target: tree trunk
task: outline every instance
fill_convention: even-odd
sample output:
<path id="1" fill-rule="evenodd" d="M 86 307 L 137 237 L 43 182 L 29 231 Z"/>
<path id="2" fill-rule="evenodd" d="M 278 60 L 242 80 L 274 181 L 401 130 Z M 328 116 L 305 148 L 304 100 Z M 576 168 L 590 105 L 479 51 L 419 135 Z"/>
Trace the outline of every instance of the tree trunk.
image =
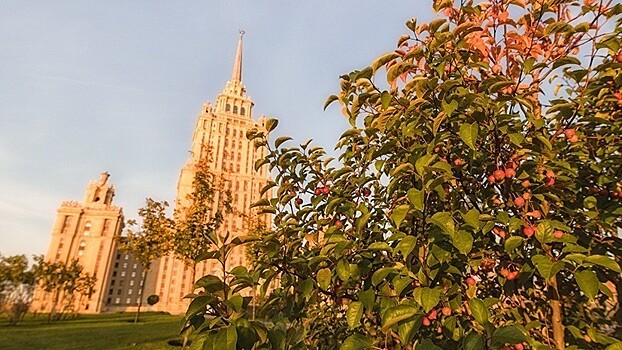
<path id="1" fill-rule="evenodd" d="M 552 314 L 553 337 L 556 350 L 565 350 L 564 329 L 562 314 L 562 306 L 557 288 L 557 281 L 555 276 L 551 280 L 552 294 L 551 292 L 552 298 L 550 302 Z"/>
<path id="2" fill-rule="evenodd" d="M 55 290 L 54 292 L 52 308 L 51 308 L 49 316 L 48 321 L 51 322 L 53 321 L 55 317 L 56 309 L 58 302 L 60 290 Z"/>
<path id="3" fill-rule="evenodd" d="M 192 268 L 191 281 L 190 288 L 191 293 L 194 292 L 194 286 L 196 275 L 196 262 L 193 261 Z M 184 336 L 182 347 L 183 348 L 185 348 L 187 346 L 188 342 L 189 341 L 187 332 Z"/>
<path id="4" fill-rule="evenodd" d="M 137 311 L 135 316 L 134 323 L 138 323 L 139 322 L 140 312 L 142 304 L 143 296 L 145 286 L 146 276 L 147 278 L 148 269 L 144 270 L 143 269 L 143 274 L 141 279 L 141 283 L 139 295 L 139 301 Z"/>

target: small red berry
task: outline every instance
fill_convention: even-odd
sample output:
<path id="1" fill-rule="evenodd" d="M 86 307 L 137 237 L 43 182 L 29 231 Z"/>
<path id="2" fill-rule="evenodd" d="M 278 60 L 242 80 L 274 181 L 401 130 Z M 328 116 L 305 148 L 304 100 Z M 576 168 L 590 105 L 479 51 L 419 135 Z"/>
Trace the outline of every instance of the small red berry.
<path id="1" fill-rule="evenodd" d="M 514 177 L 516 175 L 516 171 L 512 168 L 506 168 L 504 172 L 505 177 L 509 179 Z"/>
<path id="2" fill-rule="evenodd" d="M 554 236 L 556 239 L 560 239 L 564 236 L 564 232 L 560 230 L 555 230 L 554 232 Z"/>
<path id="3" fill-rule="evenodd" d="M 495 177 L 493 175 L 489 175 L 487 179 L 489 183 L 494 184 L 496 181 Z"/>
<path id="4" fill-rule="evenodd" d="M 514 200 L 514 204 L 519 208 L 525 205 L 525 200 L 522 196 L 520 197 L 516 197 Z"/>
<path id="5" fill-rule="evenodd" d="M 429 318 L 424 316 L 422 320 L 422 325 L 426 327 L 430 326 L 431 324 L 431 323 L 430 319 L 427 319 Z"/>
<path id="6" fill-rule="evenodd" d="M 622 50 L 618 52 L 616 56 L 616 60 L 618 63 L 622 63 Z"/>
<path id="7" fill-rule="evenodd" d="M 540 211 L 539 210 L 535 210 L 531 212 L 528 214 L 537 219 L 538 219 L 542 218 L 540 217 L 542 216 Z"/>
<path id="8" fill-rule="evenodd" d="M 521 182 L 521 186 L 524 188 L 527 188 L 531 186 L 529 185 L 531 185 L 529 180 L 527 179 L 526 179 Z"/>
<path id="9" fill-rule="evenodd" d="M 500 273 L 503 277 L 507 277 L 508 276 L 510 272 L 509 270 L 504 268 L 505 269 L 501 269 Z"/>
<path id="10" fill-rule="evenodd" d="M 509 272 L 506 278 L 509 280 L 514 280 L 518 276 L 518 272 L 514 271 L 513 272 Z"/>
<path id="11" fill-rule="evenodd" d="M 435 320 L 437 317 L 437 311 L 433 309 L 434 310 L 432 310 L 428 313 L 427 318 L 431 320 Z"/>
<path id="12" fill-rule="evenodd" d="M 323 191 L 321 187 L 319 187 L 315 189 L 314 192 L 315 195 L 320 195 L 324 192 Z"/>
<path id="13" fill-rule="evenodd" d="M 477 282 L 476 281 L 473 277 L 469 277 L 466 279 L 466 283 L 470 286 L 475 286 Z"/>
<path id="14" fill-rule="evenodd" d="M 454 159 L 454 161 L 453 162 L 455 166 L 461 166 L 465 164 L 464 160 L 458 157 L 459 158 Z"/>
<path id="15" fill-rule="evenodd" d="M 324 186 L 322 189 L 322 193 L 326 195 L 330 193 L 330 188 L 328 186 Z"/>
<path id="16" fill-rule="evenodd" d="M 442 311 L 441 311 L 444 316 L 450 316 L 452 312 L 451 308 L 447 306 L 446 306 L 442 308 Z"/>
<path id="17" fill-rule="evenodd" d="M 622 93 L 618 92 L 614 92 L 616 93 L 613 93 L 613 96 L 617 98 L 618 100 L 622 100 Z"/>
<path id="18" fill-rule="evenodd" d="M 364 189 L 363 187 L 362 193 L 364 197 L 368 197 L 371 193 L 371 190 L 369 188 L 365 187 Z"/>
<path id="19" fill-rule="evenodd" d="M 531 226 L 525 226 L 523 229 L 523 234 L 528 238 L 532 237 L 534 234 L 536 230 L 536 228 Z"/>
<path id="20" fill-rule="evenodd" d="M 493 174 L 494 178 L 498 181 L 500 181 L 504 179 L 505 177 L 505 172 L 503 170 L 499 169 L 498 169 L 493 172 Z"/>
<path id="21" fill-rule="evenodd" d="M 336 222 L 335 220 L 335 226 L 340 227 L 344 226 L 343 225 L 343 222 L 341 220 L 337 220 Z"/>
<path id="22" fill-rule="evenodd" d="M 570 138 L 575 135 L 575 130 L 571 128 L 564 130 L 564 135 L 568 138 Z"/>

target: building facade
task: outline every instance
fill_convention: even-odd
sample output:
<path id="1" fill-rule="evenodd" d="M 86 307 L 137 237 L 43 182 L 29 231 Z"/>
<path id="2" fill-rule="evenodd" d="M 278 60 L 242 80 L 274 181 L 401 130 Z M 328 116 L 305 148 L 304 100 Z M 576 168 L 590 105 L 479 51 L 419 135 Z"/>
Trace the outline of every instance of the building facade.
<path id="1" fill-rule="evenodd" d="M 264 149 L 255 149 L 252 142 L 246 138 L 246 132 L 252 129 L 265 130 L 264 125 L 267 118 L 262 115 L 256 122 L 253 118 L 253 103 L 242 82 L 242 33 L 241 31 L 234 63 L 231 80 L 227 82 L 224 89 L 218 96 L 213 106 L 208 102 L 204 104 L 198 116 L 192 139 L 191 152 L 186 164 L 181 170 L 177 187 L 176 208 L 188 207 L 188 195 L 192 193 L 196 164 L 207 156 L 210 160 L 210 167 L 215 176 L 224 179 L 232 194 L 233 213 L 226 215 L 220 230 L 229 233 L 232 237 L 248 234 L 247 218 L 251 216 L 250 205 L 259 199 L 260 189 L 268 183 L 268 172 L 265 166 L 256 171 L 254 166 L 256 161 L 264 157 Z M 174 314 L 185 313 L 188 303 L 183 297 L 193 290 L 192 271 L 180 260 L 171 255 L 161 259 L 157 273 L 155 292 L 160 298 L 160 302 L 156 305 L 156 309 Z M 198 263 L 196 270 L 196 278 L 209 274 L 222 275 L 215 260 Z M 237 247 L 230 256 L 230 264 L 246 265 L 246 257 L 243 247 Z"/>
<path id="2" fill-rule="evenodd" d="M 113 258 L 117 252 L 117 242 L 115 237 L 119 235 L 123 229 L 124 219 L 122 209 L 112 203 L 115 191 L 109 180 L 109 173 L 102 173 L 99 179 L 92 181 L 88 184 L 85 197 L 83 202 L 73 201 L 64 201 L 58 209 L 48 250 L 44 259 L 51 262 L 61 262 L 68 265 L 75 260 L 83 267 L 83 271 L 96 278 L 94 292 L 88 300 L 77 301 L 69 307 L 77 312 L 94 313 L 105 312 L 107 295 L 111 281 L 113 265 Z M 39 288 L 35 293 L 31 307 L 32 311 L 43 312 L 50 312 L 52 305 L 52 295 Z"/>

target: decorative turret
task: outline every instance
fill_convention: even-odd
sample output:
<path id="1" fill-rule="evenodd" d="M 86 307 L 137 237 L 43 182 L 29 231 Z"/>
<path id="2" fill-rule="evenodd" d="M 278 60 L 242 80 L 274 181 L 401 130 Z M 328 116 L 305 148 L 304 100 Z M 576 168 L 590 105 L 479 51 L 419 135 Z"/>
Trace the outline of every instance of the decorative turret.
<path id="1" fill-rule="evenodd" d="M 109 181 L 110 174 L 107 172 L 102 172 L 98 180 L 94 180 L 89 183 L 87 189 L 84 203 L 85 205 L 94 204 L 99 204 L 107 206 L 111 205 L 115 190 L 114 191 L 114 186 L 110 185 L 108 179 Z"/>
<path id="2" fill-rule="evenodd" d="M 250 98 L 246 96 L 246 89 L 242 83 L 242 61 L 243 39 L 244 31 L 240 30 L 240 35 L 236 54 L 234 62 L 231 80 L 227 82 L 224 90 L 218 95 L 215 107 L 215 112 L 222 112 L 238 116 L 241 116 L 251 118 L 251 111 L 254 104 Z"/>

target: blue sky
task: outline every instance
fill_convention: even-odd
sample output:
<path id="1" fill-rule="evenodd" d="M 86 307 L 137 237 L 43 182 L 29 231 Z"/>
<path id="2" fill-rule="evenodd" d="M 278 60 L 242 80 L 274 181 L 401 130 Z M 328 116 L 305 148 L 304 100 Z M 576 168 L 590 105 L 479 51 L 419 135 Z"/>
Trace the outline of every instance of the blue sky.
<path id="1" fill-rule="evenodd" d="M 398 36 L 407 32 L 404 22 L 413 17 L 425 21 L 433 17 L 429 1 L 192 1 L 176 2 L 154 1 L 14 1 L 0 2 L 0 254 L 45 253 L 56 210 L 62 200 L 73 199 L 82 200 L 87 182 L 107 170 L 118 191 L 114 203 L 123 206 L 127 218 L 132 218 L 146 197 L 174 200 L 178 172 L 185 162 L 196 117 L 204 101 L 213 101 L 230 77 L 239 28 L 245 28 L 243 81 L 255 103 L 255 117 L 264 114 L 280 119 L 277 135 L 288 135 L 301 142 L 313 137 L 317 144 L 331 149 L 347 125 L 337 106 L 321 110 L 326 97 L 339 91 L 339 75 L 367 65 L 380 54 L 393 50 Z"/>

